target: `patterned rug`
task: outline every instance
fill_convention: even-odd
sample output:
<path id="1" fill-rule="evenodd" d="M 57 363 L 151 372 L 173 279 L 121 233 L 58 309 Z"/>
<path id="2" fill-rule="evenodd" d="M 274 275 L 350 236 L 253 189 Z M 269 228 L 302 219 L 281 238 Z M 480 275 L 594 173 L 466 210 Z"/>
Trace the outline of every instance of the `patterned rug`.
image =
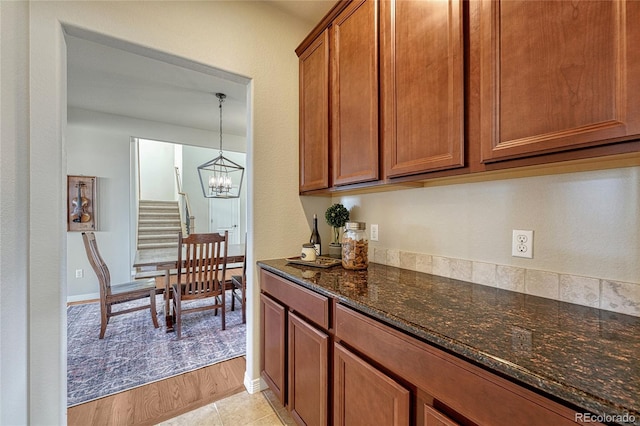
<path id="1" fill-rule="evenodd" d="M 182 321 L 182 339 L 178 341 L 175 333 L 165 333 L 164 316 L 159 313 L 160 328 L 154 328 L 148 310 L 143 310 L 111 318 L 103 340 L 99 340 L 100 320 L 100 311 L 98 302 L 71 306 L 67 310 L 68 321 L 67 330 L 68 352 L 67 359 L 68 393 L 67 402 L 69 407 L 129 389 L 244 355 L 246 351 L 246 328 L 241 319 L 241 311 L 237 305 L 235 312 L 230 309 L 231 298 L 227 296 L 226 330 L 222 332 L 220 314 L 215 317 L 213 310 L 184 314 Z M 157 296 L 158 308 L 161 312 L 162 298 Z"/>

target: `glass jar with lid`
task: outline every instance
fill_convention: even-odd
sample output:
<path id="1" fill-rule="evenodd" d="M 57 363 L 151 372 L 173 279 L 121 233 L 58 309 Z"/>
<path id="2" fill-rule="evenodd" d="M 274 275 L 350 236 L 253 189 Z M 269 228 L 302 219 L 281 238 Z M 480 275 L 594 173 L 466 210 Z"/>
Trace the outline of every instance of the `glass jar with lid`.
<path id="1" fill-rule="evenodd" d="M 342 246 L 342 265 L 345 269 L 358 270 L 368 269 L 368 242 L 365 230 L 367 225 L 363 222 L 347 222 L 345 225 L 345 231 L 343 235 Z"/>

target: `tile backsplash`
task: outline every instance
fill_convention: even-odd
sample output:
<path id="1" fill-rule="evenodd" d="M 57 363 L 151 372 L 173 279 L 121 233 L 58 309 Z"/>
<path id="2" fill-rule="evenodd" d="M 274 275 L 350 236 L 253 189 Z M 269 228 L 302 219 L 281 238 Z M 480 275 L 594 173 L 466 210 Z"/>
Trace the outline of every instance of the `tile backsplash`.
<path id="1" fill-rule="evenodd" d="M 640 317 L 640 283 L 634 283 L 614 281 L 606 279 L 580 276 L 467 260 L 375 247 L 371 258 L 373 262 L 410 270 L 451 278 L 561 301 Z"/>

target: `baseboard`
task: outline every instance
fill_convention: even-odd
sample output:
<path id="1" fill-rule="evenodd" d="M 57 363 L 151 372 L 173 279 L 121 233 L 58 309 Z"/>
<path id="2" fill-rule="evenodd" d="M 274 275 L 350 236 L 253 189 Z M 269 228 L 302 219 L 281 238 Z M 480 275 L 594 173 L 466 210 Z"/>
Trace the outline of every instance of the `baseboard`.
<path id="1" fill-rule="evenodd" d="M 89 294 L 85 294 L 81 295 L 69 296 L 67 298 L 67 303 L 71 303 L 88 301 L 93 300 L 100 299 L 100 294 L 98 293 L 93 293 Z"/>
<path id="2" fill-rule="evenodd" d="M 252 380 L 245 371 L 244 385 L 248 393 L 252 394 L 260 392 L 263 390 L 267 389 L 267 385 L 265 381 L 260 378 L 254 379 Z"/>

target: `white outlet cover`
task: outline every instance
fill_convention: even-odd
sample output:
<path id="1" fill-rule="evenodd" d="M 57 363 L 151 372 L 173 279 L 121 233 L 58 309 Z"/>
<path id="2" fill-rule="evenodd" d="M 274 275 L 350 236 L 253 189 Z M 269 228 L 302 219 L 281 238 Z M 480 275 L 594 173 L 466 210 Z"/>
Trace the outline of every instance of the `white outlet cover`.
<path id="1" fill-rule="evenodd" d="M 515 257 L 529 258 L 533 258 L 533 230 L 513 230 L 512 243 L 512 256 Z"/>
<path id="2" fill-rule="evenodd" d="M 371 241 L 378 241 L 378 224 L 372 224 L 370 228 L 370 237 Z"/>

